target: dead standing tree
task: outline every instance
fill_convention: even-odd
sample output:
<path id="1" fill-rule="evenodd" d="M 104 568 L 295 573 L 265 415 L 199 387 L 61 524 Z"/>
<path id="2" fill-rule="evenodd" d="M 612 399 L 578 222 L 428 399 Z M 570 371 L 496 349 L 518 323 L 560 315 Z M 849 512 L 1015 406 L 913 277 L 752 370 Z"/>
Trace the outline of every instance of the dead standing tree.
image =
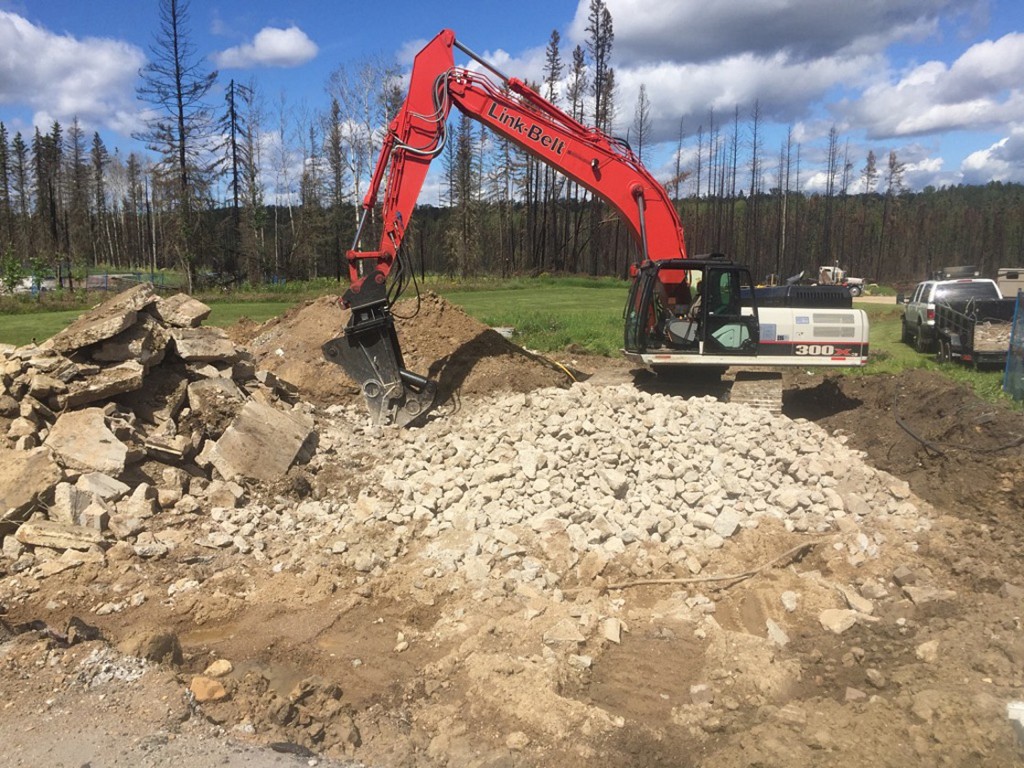
<path id="1" fill-rule="evenodd" d="M 137 136 L 160 157 L 156 170 L 164 179 L 170 192 L 174 225 L 168 229 L 172 240 L 164 249 L 171 252 L 185 273 L 189 292 L 193 289 L 200 242 L 200 212 L 208 181 L 205 160 L 208 153 L 211 118 L 205 98 L 216 80 L 217 72 L 206 72 L 189 38 L 188 21 L 189 4 L 187 0 L 159 0 L 160 27 L 150 50 L 152 59 L 140 72 L 142 82 L 136 91 L 139 98 L 153 108 L 146 130 Z"/>

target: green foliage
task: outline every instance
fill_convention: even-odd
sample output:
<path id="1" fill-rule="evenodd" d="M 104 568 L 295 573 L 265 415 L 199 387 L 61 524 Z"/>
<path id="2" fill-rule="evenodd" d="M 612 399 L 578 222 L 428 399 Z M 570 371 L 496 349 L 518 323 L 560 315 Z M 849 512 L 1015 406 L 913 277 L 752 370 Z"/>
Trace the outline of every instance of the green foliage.
<path id="1" fill-rule="evenodd" d="M 5 291 L 12 294 L 15 288 L 24 276 L 24 270 L 20 260 L 14 254 L 13 249 L 9 243 L 0 255 L 0 286 Z"/>

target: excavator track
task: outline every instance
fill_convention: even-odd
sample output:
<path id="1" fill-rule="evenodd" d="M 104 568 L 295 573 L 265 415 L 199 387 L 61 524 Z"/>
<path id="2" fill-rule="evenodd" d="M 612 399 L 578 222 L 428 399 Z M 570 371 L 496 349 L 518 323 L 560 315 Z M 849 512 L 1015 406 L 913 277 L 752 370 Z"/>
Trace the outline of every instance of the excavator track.
<path id="1" fill-rule="evenodd" d="M 782 414 L 782 373 L 777 371 L 742 369 L 731 368 L 723 378 L 732 382 L 728 394 L 728 402 L 745 404 L 777 414 Z"/>

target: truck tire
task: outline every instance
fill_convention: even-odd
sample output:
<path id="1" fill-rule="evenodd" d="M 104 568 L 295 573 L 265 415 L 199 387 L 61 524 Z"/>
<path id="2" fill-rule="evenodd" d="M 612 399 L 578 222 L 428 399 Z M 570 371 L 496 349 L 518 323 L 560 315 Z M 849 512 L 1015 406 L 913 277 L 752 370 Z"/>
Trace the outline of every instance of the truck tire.
<path id="1" fill-rule="evenodd" d="M 917 327 L 917 332 L 914 339 L 915 350 L 920 353 L 927 353 L 931 351 L 932 343 L 924 336 L 923 326 L 919 324 Z"/>
<path id="2" fill-rule="evenodd" d="M 913 340 L 913 336 L 910 332 L 905 317 L 901 320 L 901 342 L 905 344 L 910 345 Z"/>
<path id="3" fill-rule="evenodd" d="M 951 346 L 949 340 L 941 337 L 938 342 L 938 347 L 936 353 L 936 359 L 938 363 L 943 364 L 952 363 L 951 350 Z"/>
<path id="4" fill-rule="evenodd" d="M 862 290 L 861 286 L 855 285 L 850 285 L 848 289 L 852 297 L 856 298 L 862 294 Z"/>

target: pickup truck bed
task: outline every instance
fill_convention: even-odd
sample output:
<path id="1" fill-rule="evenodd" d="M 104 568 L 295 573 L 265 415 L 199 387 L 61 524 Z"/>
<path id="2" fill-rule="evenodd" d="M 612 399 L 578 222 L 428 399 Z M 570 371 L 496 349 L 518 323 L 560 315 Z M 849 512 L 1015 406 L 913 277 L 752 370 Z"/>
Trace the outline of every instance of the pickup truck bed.
<path id="1" fill-rule="evenodd" d="M 939 361 L 945 362 L 958 361 L 978 367 L 1004 365 L 1009 348 L 1012 325 L 1016 303 L 1016 299 L 970 299 L 962 301 L 953 301 L 936 304 L 935 312 L 936 356 Z"/>

